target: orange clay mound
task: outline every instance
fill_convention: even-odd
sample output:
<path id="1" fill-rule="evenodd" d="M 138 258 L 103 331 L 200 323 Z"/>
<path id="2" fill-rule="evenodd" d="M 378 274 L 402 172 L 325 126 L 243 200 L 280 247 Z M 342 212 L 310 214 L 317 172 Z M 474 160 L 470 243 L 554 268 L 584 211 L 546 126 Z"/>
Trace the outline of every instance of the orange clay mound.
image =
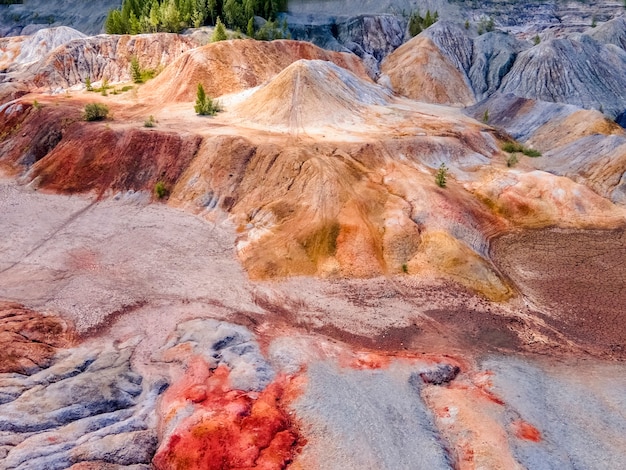
<path id="1" fill-rule="evenodd" d="M 393 91 L 416 100 L 433 103 L 456 105 L 469 105 L 475 102 L 473 93 L 462 74 L 454 65 L 428 37 L 417 36 L 399 48 L 387 57 L 381 67 L 381 82 L 387 82 Z"/>
<path id="2" fill-rule="evenodd" d="M 317 60 L 299 60 L 289 66 L 268 83 L 255 92 L 247 99 L 232 109 L 246 120 L 250 120 L 268 126 L 308 127 L 322 124 L 361 121 L 365 118 L 369 106 L 376 105 L 382 106 L 388 104 L 390 95 L 387 91 L 356 76 L 349 71 L 329 61 Z"/>
<path id="3" fill-rule="evenodd" d="M 214 43 L 188 52 L 184 54 L 141 90 L 142 97 L 153 97 L 160 102 L 182 102 L 195 100 L 198 83 L 202 83 L 208 95 L 213 97 L 235 92 L 260 85 L 275 76 L 292 63 L 300 59 L 315 59 L 331 61 L 367 80 L 367 72 L 357 56 L 323 50 L 309 43 L 286 40 L 280 40 L 268 42 L 249 40 L 232 40 Z"/>

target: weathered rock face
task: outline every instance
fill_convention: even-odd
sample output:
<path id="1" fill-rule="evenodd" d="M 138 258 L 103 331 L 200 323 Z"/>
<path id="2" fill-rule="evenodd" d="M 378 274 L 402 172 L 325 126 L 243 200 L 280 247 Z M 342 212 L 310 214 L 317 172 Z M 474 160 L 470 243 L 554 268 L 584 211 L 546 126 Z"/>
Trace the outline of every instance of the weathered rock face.
<path id="1" fill-rule="evenodd" d="M 94 35 L 103 32 L 104 21 L 109 10 L 120 6 L 121 2 L 117 0 L 96 0 L 86 3 L 79 0 L 64 0 L 52 2 L 45 0 L 26 0 L 20 4 L 0 6 L 0 36 L 14 36 L 32 34 L 38 30 L 52 26 L 70 26 L 86 34 Z"/>
<path id="2" fill-rule="evenodd" d="M 14 104 L 3 107 L 0 112 L 7 130 L 13 129 L 14 136 L 0 144 L 3 154 L 0 161 L 5 164 L 16 164 L 29 169 L 29 178 L 35 179 L 41 187 L 72 193 L 77 192 L 92 191 L 101 194 L 109 190 L 152 191 L 158 180 L 168 186 L 172 185 L 197 152 L 201 140 L 199 136 L 191 134 L 182 135 L 154 130 L 125 128 L 116 131 L 95 123 L 90 125 L 83 122 L 79 111 L 75 107 L 45 106 L 39 110 L 27 105 Z M 96 177 L 86 177 L 85 168 L 98 169 Z"/>
<path id="3" fill-rule="evenodd" d="M 473 41 L 473 50 L 470 68 L 467 73 L 477 100 L 477 102 L 493 94 L 500 86 L 503 79 L 513 65 L 519 53 L 530 47 L 529 43 L 517 39 L 511 35 L 496 31 L 481 35 Z"/>
<path id="4" fill-rule="evenodd" d="M 13 373 L 28 375 L 35 373 L 50 366 L 58 349 L 70 345 L 73 339 L 69 325 L 60 318 L 52 316 L 44 316 L 36 312 L 24 308 L 20 305 L 6 302 L 0 302 L 0 348 L 3 352 L 0 356 L 0 374 Z"/>
<path id="5" fill-rule="evenodd" d="M 546 158 L 537 163 L 537 167 L 588 185 L 599 194 L 617 203 L 626 205 L 626 136 L 622 135 L 607 136 L 600 134 L 596 134 L 576 140 L 568 145 L 555 148 L 545 154 Z"/>
<path id="6" fill-rule="evenodd" d="M 626 35 L 626 21 L 615 20 L 596 34 L 600 41 L 587 34 L 572 38 L 546 40 L 532 47 L 529 42 L 517 40 L 513 36 L 500 32 L 495 32 L 473 37 L 460 26 L 444 21 L 438 22 L 388 56 L 382 66 L 382 75 L 379 82 L 387 85 L 397 92 L 421 100 L 449 104 L 469 104 L 487 98 L 496 92 L 537 100 L 571 104 L 586 109 L 598 109 L 611 119 L 620 118 L 626 109 L 626 99 L 623 95 L 623 89 L 626 84 L 626 52 L 610 41 L 620 44 L 621 35 Z"/>
<path id="7" fill-rule="evenodd" d="M 487 115 L 487 123 L 504 130 L 514 138 L 542 151 L 547 151 L 561 145 L 569 144 L 578 138 L 594 134 L 621 134 L 625 131 L 614 122 L 607 118 L 600 112 L 593 110 L 583 110 L 573 105 L 549 102 L 517 97 L 512 94 L 495 93 L 490 97 L 473 106 L 466 108 L 464 112 L 477 119 L 483 119 Z"/>
<path id="8" fill-rule="evenodd" d="M 158 33 L 133 36 L 126 35 L 122 36 L 105 35 L 93 37 L 77 41 L 71 41 L 47 56 L 44 60 L 29 67 L 28 71 L 32 77 L 31 81 L 36 87 L 47 88 L 67 88 L 85 81 L 88 76 L 94 82 L 106 77 L 110 82 L 129 81 L 131 77 L 129 67 L 132 56 L 137 57 L 142 68 L 147 69 L 160 70 L 187 51 L 198 46 L 186 37 L 174 34 Z"/>
<path id="9" fill-rule="evenodd" d="M 469 105 L 490 95 L 496 91 L 516 60 L 518 53 L 531 46 L 526 42 L 518 40 L 512 36 L 501 32 L 493 32 L 475 37 L 459 25 L 445 21 L 439 21 L 388 56 L 381 66 L 382 74 L 378 82 L 389 86 L 398 93 L 423 101 L 455 105 Z"/>
<path id="10" fill-rule="evenodd" d="M 32 37 L 4 39 L 0 48 L 4 53 L 0 58 L 0 64 L 5 67 L 0 76 L 0 102 L 7 101 L 27 92 L 35 90 L 60 91 L 85 82 L 88 77 L 93 83 L 105 78 L 111 82 L 130 81 L 130 62 L 133 57 L 137 57 L 142 68 L 159 71 L 186 51 L 198 45 L 188 37 L 165 33 L 131 36 L 106 36 L 86 37 L 72 29 L 62 27 L 39 31 Z"/>
<path id="11" fill-rule="evenodd" d="M 3 470 L 34 468 L 63 469 L 82 462 L 115 464 L 125 466 L 149 463 L 155 451 L 157 442 L 154 414 L 155 401 L 163 387 L 163 383 L 151 385 L 143 383 L 142 376 L 133 371 L 129 361 L 134 348 L 132 344 L 84 346 L 64 350 L 58 349 L 53 357 L 36 369 L 28 369 L 29 375 L 10 373 L 0 373 L 0 454 Z M 34 333 L 55 324 L 55 317 L 39 317 L 31 312 L 28 327 L 20 330 Z M 56 325 L 62 324 L 62 320 L 56 318 Z"/>
<path id="12" fill-rule="evenodd" d="M 6 38 L 2 39 L 3 45 L 1 59 L 2 70 L 14 68 L 19 65 L 27 64 L 41 60 L 54 49 L 75 39 L 83 39 L 87 37 L 78 31 L 64 26 L 55 28 L 48 28 L 40 30 L 31 36 L 20 36 L 12 38 Z M 17 49 L 14 53 L 11 49 Z"/>
<path id="13" fill-rule="evenodd" d="M 289 25 L 293 39 L 307 40 L 328 49 L 354 53 L 362 59 L 372 77 L 378 75 L 379 65 L 382 59 L 398 47 L 404 42 L 406 34 L 406 19 L 400 16 L 388 15 L 364 15 L 333 20 L 329 23 L 318 25 L 302 24 L 297 22 Z"/>
<path id="14" fill-rule="evenodd" d="M 158 131 L 154 132 L 140 129 L 120 130 L 97 129 L 80 123 L 68 129 L 67 133 L 57 146 L 29 170 L 29 177 L 34 178 L 41 187 L 71 193 L 76 192 L 93 191 L 100 194 L 108 190 L 117 191 L 152 191 L 158 181 L 169 187 L 173 184 L 197 152 L 201 139 L 196 135 L 183 135 Z M 85 167 L 100 169 L 96 178 L 86 178 Z"/>
<path id="15" fill-rule="evenodd" d="M 510 71 L 503 80 L 500 90 L 504 93 L 512 93 L 518 96 L 546 101 L 563 102 L 586 108 L 602 109 L 607 116 L 614 118 L 626 110 L 626 97 L 623 96 L 624 82 L 626 74 L 626 52 L 618 48 L 605 46 L 583 34 L 579 40 L 571 39 L 558 39 L 545 41 L 519 55 Z"/>

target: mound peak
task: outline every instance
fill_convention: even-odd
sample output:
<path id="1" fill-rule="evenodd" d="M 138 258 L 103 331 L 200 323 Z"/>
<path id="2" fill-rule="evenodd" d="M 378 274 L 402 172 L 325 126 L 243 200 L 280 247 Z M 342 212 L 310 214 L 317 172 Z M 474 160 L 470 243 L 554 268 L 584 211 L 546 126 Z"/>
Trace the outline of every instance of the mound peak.
<path id="1" fill-rule="evenodd" d="M 348 123 L 362 120 L 371 106 L 383 106 L 389 104 L 391 96 L 387 90 L 360 78 L 349 71 L 331 62 L 322 60 L 298 60 L 286 68 L 272 80 L 260 88 L 247 99 L 233 108 L 243 119 L 270 126 L 287 126 L 291 128 Z"/>
<path id="2" fill-rule="evenodd" d="M 230 93 L 234 93 L 261 85 L 274 77 L 291 64 L 300 59 L 318 59 L 331 61 L 339 66 L 347 69 L 366 79 L 367 73 L 360 59 L 355 55 L 324 50 L 312 44 L 288 40 L 278 40 L 269 42 L 249 40 L 232 40 L 214 43 L 189 51 L 180 57 L 158 76 L 146 85 L 144 92 L 149 96 L 158 97 L 159 102 L 187 102 L 195 100 L 198 83 L 202 83 L 208 95 L 215 97 Z"/>

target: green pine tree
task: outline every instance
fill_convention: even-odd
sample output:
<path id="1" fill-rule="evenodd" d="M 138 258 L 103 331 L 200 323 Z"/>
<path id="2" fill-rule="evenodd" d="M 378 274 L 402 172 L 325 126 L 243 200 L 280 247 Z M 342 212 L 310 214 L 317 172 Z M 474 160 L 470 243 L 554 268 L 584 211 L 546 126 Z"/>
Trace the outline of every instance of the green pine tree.
<path id="1" fill-rule="evenodd" d="M 219 105 L 213 102 L 211 98 L 207 96 L 203 87 L 199 82 L 197 89 L 197 97 L 196 102 L 194 107 L 195 111 L 198 115 L 215 115 L 219 110 Z"/>
<path id="2" fill-rule="evenodd" d="M 134 83 L 138 83 L 138 84 L 143 82 L 140 64 L 136 56 L 131 57 L 130 67 L 131 77 Z"/>
<path id="3" fill-rule="evenodd" d="M 436 174 L 435 181 L 438 186 L 442 188 L 446 188 L 447 179 L 447 175 L 448 169 L 444 163 L 441 163 L 441 164 Z"/>
<path id="4" fill-rule="evenodd" d="M 225 27 L 220 18 L 221 17 L 217 17 L 216 25 L 215 26 L 214 31 L 211 38 L 211 42 L 216 42 L 220 41 L 227 40 L 228 38 Z"/>
<path id="5" fill-rule="evenodd" d="M 254 22 L 254 18 L 252 17 L 251 16 L 247 23 L 246 33 L 250 38 L 254 38 L 255 34 Z"/>

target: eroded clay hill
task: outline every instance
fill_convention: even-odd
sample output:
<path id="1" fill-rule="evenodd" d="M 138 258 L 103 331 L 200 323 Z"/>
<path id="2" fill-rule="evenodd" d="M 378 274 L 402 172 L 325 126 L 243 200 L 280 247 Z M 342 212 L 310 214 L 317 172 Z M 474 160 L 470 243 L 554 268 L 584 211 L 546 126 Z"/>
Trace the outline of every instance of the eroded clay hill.
<path id="1" fill-rule="evenodd" d="M 194 50 L 182 56 L 155 79 L 147 84 L 142 91 L 142 96 L 147 100 L 156 99 L 159 103 L 168 102 L 191 102 L 195 100 L 198 83 L 202 83 L 207 93 L 214 97 L 229 93 L 237 92 L 260 85 L 272 78 L 293 62 L 302 59 L 330 61 L 362 77 L 367 77 L 365 69 L 359 59 L 351 54 L 327 51 L 309 43 L 283 40 L 267 42 L 247 40 L 214 43 Z"/>
<path id="2" fill-rule="evenodd" d="M 533 47 L 499 32 L 470 39 L 460 26 L 440 23 L 396 51 L 382 67 L 387 76 L 374 83 L 357 57 L 291 41 L 226 41 L 199 47 L 186 37 L 167 35 L 82 37 L 71 30 L 60 29 L 0 42 L 7 54 L 0 89 L 0 225 L 0 469 L 147 469 L 210 468 L 317 469 L 582 468 L 615 469 L 623 463 L 626 431 L 623 413 L 625 339 L 622 323 L 624 297 L 624 130 L 597 110 L 499 92 L 517 57 L 529 58 L 519 78 L 559 41 Z M 193 107 L 199 82 L 223 109 L 215 116 L 197 116 Z M 130 83 L 129 62 L 135 55 L 143 68 L 163 69 L 157 77 L 142 85 Z M 86 123 L 82 113 L 88 103 L 106 104 L 111 112 L 106 120 Z M 111 80 L 105 94 L 85 90 L 85 78 Z M 446 184 L 434 177 L 443 163 Z"/>
<path id="3" fill-rule="evenodd" d="M 43 108 L 34 108 L 27 99 L 4 106 L 2 118 L 4 125 L 3 162 L 24 173 L 23 179 L 46 189 L 68 192 L 95 192 L 101 196 L 122 191 L 152 191 L 158 181 L 169 189 L 170 203 L 213 218 L 222 210 L 231 215 L 240 230 L 236 251 L 251 277 L 261 279 L 299 275 L 367 277 L 400 272 L 448 277 L 495 300 L 512 296 L 511 287 L 490 264 L 487 251 L 489 237 L 515 226 L 615 227 L 623 222 L 623 210 L 571 180 L 527 169 L 525 162 L 513 171 L 506 166 L 502 144 L 510 138 L 454 109 L 401 98 L 369 80 L 355 56 L 325 52 L 315 46 L 288 41 L 226 41 L 186 52 L 133 97 L 99 98 L 110 105 L 116 119 L 104 124 L 82 122 L 80 112 L 86 100 L 95 98 L 84 91 L 61 99 L 42 98 Z M 240 95 L 223 96 L 224 111 L 209 119 L 193 115 L 192 92 L 202 82 L 214 97 L 245 89 Z M 434 174 L 442 163 L 449 167 L 449 180 L 446 189 L 436 186 Z M 142 121 L 150 113 L 160 122 L 155 130 L 142 129 Z M 246 89 L 264 82 L 258 89 Z"/>

